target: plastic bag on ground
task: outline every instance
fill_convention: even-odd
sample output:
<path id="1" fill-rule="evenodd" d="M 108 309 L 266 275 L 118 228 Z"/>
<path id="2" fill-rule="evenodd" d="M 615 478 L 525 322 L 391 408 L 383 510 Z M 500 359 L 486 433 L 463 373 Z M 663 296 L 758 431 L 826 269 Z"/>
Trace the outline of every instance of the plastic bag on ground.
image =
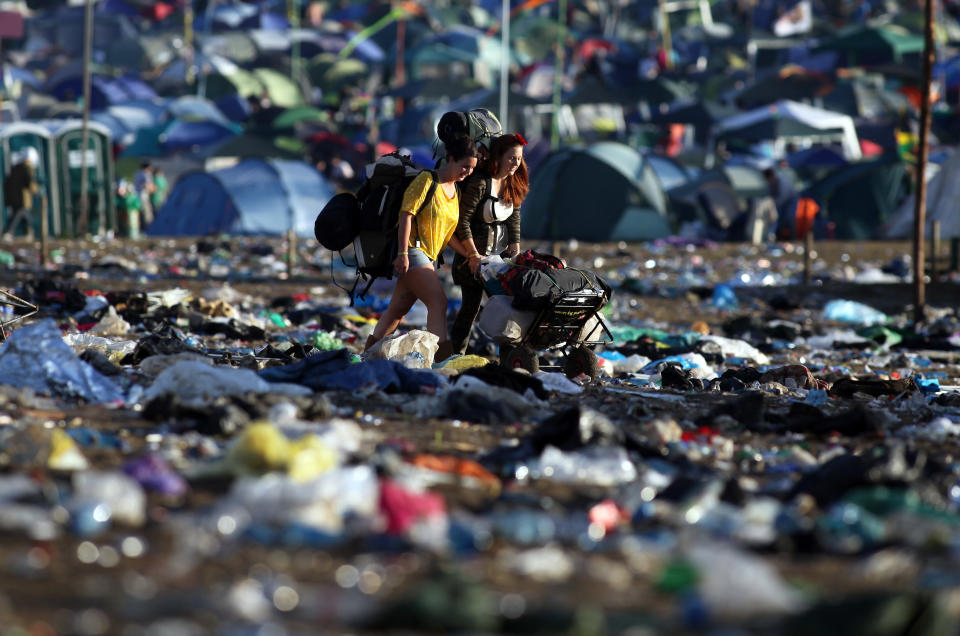
<path id="1" fill-rule="evenodd" d="M 22 327 L 11 334 L 0 351 L 0 383 L 22 388 L 30 388 L 37 392 L 72 399 L 80 398 L 92 403 L 106 403 L 123 399 L 123 392 L 115 383 L 78 358 L 71 348 L 63 341 L 61 332 L 52 319 L 45 319 Z"/>
<path id="2" fill-rule="evenodd" d="M 188 361 L 195 362 L 209 366 L 214 366 L 214 362 L 210 357 L 197 353 L 183 352 L 174 354 L 160 354 L 151 356 L 141 361 L 139 367 L 141 372 L 150 377 L 155 377 L 168 368 L 184 361 Z"/>
<path id="3" fill-rule="evenodd" d="M 222 502 L 226 505 L 237 505 L 245 509 L 253 521 L 284 524 L 297 523 L 334 533 L 340 532 L 343 528 L 344 514 L 353 513 L 363 517 L 372 518 L 378 513 L 379 487 L 373 468 L 365 464 L 331 471 L 307 482 L 296 482 L 282 473 L 269 473 L 257 478 L 242 478 L 235 483 L 230 493 Z"/>
<path id="4" fill-rule="evenodd" d="M 567 394 L 578 394 L 583 391 L 583 387 L 570 380 L 563 373 L 553 372 L 539 371 L 533 376 L 541 380 L 545 389 L 549 391 L 555 391 Z"/>
<path id="5" fill-rule="evenodd" d="M 297 384 L 279 383 L 270 383 L 260 377 L 252 370 L 221 366 L 214 367 L 200 362 L 187 360 L 179 362 L 161 372 L 144 393 L 142 401 L 147 402 L 155 398 L 168 394 L 176 394 L 185 405 L 195 407 L 203 407 L 222 395 L 240 395 L 251 392 L 265 393 L 270 392 L 291 395 L 309 395 L 313 392 L 308 388 Z"/>
<path id="6" fill-rule="evenodd" d="M 599 352 L 597 356 L 609 360 L 611 365 L 611 369 L 614 374 L 623 373 L 636 373 L 641 371 L 647 365 L 652 361 L 648 357 L 637 354 L 626 356 L 617 352 Z"/>
<path id="7" fill-rule="evenodd" d="M 117 314 L 114 308 L 110 306 L 106 313 L 96 325 L 89 330 L 90 333 L 97 336 L 110 337 L 124 337 L 131 331 L 131 325 L 125 320 Z"/>
<path id="8" fill-rule="evenodd" d="M 637 478 L 637 470 L 624 448 L 619 446 L 593 446 L 570 452 L 565 452 L 553 446 L 547 446 L 539 457 L 528 461 L 527 466 L 531 477 L 563 483 L 610 487 L 631 482 Z"/>
<path id="9" fill-rule="evenodd" d="M 421 330 L 411 330 L 405 334 L 388 337 L 378 342 L 368 350 L 366 354 L 367 358 L 392 360 L 405 363 L 407 359 L 411 358 L 411 354 L 418 354 L 423 361 L 422 366 L 417 366 L 413 368 L 429 368 L 432 364 L 437 351 L 439 339 L 437 335 Z"/>
<path id="10" fill-rule="evenodd" d="M 499 343 L 506 343 L 519 341 L 536 318 L 537 312 L 533 311 L 517 310 L 512 305 L 512 297 L 504 295 L 496 295 L 488 299 L 480 312 L 477 323 L 480 330 L 491 339 Z"/>
<path id="11" fill-rule="evenodd" d="M 72 481 L 74 490 L 73 497 L 78 500 L 100 501 L 108 506 L 111 519 L 125 525 L 137 527 L 144 524 L 146 517 L 146 496 L 139 483 L 122 472 L 83 471 L 74 473 Z"/>
<path id="12" fill-rule="evenodd" d="M 862 303 L 854 301 L 838 299 L 830 301 L 824 307 L 824 315 L 825 319 L 864 325 L 883 324 L 889 321 L 888 316 L 882 312 Z"/>
<path id="13" fill-rule="evenodd" d="M 771 565 L 760 558 L 726 544 L 705 542 L 696 544 L 686 550 L 689 560 L 697 569 L 699 576 L 698 589 L 711 614 L 723 618 L 738 618 L 801 612 L 805 604 L 797 591 L 789 587 Z"/>
<path id="14" fill-rule="evenodd" d="M 746 359 L 760 365 L 765 365 L 770 363 L 768 356 L 761 352 L 751 345 L 743 340 L 727 338 L 713 335 L 705 335 L 699 340 L 713 342 L 719 345 L 723 355 L 727 357 L 737 357 Z"/>
<path id="15" fill-rule="evenodd" d="M 662 365 L 666 364 L 675 363 L 680 365 L 682 369 L 690 371 L 691 377 L 707 380 L 717 377 L 716 373 L 701 354 L 695 353 L 687 353 L 683 354 L 670 356 L 656 360 L 652 362 L 642 369 L 643 373 L 652 375 L 658 373 Z"/>

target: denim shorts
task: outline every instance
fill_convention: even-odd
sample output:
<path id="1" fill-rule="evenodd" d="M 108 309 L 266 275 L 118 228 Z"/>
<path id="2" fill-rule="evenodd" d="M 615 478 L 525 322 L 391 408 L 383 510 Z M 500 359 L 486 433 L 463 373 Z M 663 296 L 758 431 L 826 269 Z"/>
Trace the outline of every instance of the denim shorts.
<path id="1" fill-rule="evenodd" d="M 435 267 L 434 261 L 429 258 L 423 251 L 422 249 L 413 247 L 408 247 L 408 261 L 410 269 L 422 267 L 428 265 Z"/>

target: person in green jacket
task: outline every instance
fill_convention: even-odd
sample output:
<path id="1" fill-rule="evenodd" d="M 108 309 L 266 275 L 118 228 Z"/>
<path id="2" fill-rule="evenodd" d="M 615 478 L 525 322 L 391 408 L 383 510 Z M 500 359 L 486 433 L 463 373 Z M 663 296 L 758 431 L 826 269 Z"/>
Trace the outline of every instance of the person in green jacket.
<path id="1" fill-rule="evenodd" d="M 142 204 L 141 198 L 129 182 L 125 179 L 120 179 L 116 189 L 115 204 L 118 214 L 119 223 L 125 236 L 129 238 L 138 238 L 140 229 L 140 219 Z"/>

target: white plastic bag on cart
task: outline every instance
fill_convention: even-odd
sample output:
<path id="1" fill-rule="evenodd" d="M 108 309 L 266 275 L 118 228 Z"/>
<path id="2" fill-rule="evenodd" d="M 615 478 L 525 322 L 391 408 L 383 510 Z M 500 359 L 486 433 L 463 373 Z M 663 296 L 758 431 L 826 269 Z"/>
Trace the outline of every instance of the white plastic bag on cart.
<path id="1" fill-rule="evenodd" d="M 520 340 L 533 323 L 537 316 L 537 312 L 531 311 L 518 310 L 512 307 L 512 297 L 504 295 L 497 295 L 489 298 L 481 310 L 477 324 L 481 331 L 494 341 L 500 343 L 516 342 Z"/>
<path id="2" fill-rule="evenodd" d="M 482 257 L 480 265 L 480 277 L 485 289 L 491 296 L 503 293 L 503 289 L 497 277 L 503 272 L 513 266 L 512 260 L 505 260 L 497 254 Z"/>

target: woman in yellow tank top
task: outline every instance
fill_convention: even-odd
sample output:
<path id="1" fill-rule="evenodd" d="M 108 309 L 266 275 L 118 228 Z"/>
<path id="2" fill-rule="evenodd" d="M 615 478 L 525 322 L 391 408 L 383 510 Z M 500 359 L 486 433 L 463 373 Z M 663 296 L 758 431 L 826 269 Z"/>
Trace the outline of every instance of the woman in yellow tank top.
<path id="1" fill-rule="evenodd" d="M 457 184 L 471 174 L 477 163 L 476 146 L 467 136 L 452 139 L 445 143 L 447 161 L 437 172 L 437 186 L 430 201 L 421 210 L 421 206 L 428 193 L 433 179 L 429 172 L 419 174 L 406 190 L 401 207 L 398 234 L 400 249 L 394 266 L 399 277 L 387 309 L 381 316 L 366 343 L 365 350 L 381 339 L 395 331 L 416 300 L 421 300 L 427 307 L 427 330 L 439 337 L 439 345 L 435 360 L 443 361 L 453 353 L 446 329 L 447 297 L 435 269 L 435 260 L 448 243 L 461 256 L 470 257 L 467 249 L 454 234 L 459 216 L 459 197 Z"/>

